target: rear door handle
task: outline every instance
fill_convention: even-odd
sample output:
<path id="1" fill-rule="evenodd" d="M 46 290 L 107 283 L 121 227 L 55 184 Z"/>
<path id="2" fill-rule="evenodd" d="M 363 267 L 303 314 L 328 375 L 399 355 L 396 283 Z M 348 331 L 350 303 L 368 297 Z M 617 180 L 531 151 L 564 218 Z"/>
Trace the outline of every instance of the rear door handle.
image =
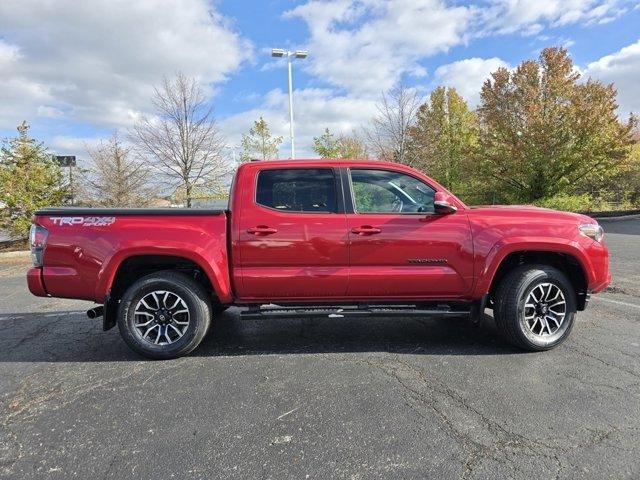
<path id="1" fill-rule="evenodd" d="M 263 225 L 258 225 L 258 226 L 247 229 L 247 233 L 252 234 L 258 236 L 263 236 L 272 234 L 277 233 L 277 229 L 268 227 L 269 226 Z"/>
<path id="2" fill-rule="evenodd" d="M 381 233 L 382 229 L 378 228 L 368 225 L 362 225 L 364 226 L 356 227 L 352 228 L 351 231 L 352 233 L 360 235 L 368 235 L 377 234 Z"/>

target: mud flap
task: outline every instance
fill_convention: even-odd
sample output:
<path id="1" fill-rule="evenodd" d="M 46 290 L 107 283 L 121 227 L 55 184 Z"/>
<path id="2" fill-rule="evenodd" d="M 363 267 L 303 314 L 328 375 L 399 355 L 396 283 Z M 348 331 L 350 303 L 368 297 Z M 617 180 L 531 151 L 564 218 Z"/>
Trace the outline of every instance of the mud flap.
<path id="1" fill-rule="evenodd" d="M 474 302 L 470 310 L 470 319 L 473 325 L 480 326 L 484 317 L 484 313 L 488 300 L 489 295 L 487 293 L 481 297 L 481 299 L 476 302 Z"/>
<path id="2" fill-rule="evenodd" d="M 111 299 L 110 295 L 106 295 L 104 304 L 103 325 L 103 331 L 108 331 L 116 325 L 119 302 L 120 301 Z"/>

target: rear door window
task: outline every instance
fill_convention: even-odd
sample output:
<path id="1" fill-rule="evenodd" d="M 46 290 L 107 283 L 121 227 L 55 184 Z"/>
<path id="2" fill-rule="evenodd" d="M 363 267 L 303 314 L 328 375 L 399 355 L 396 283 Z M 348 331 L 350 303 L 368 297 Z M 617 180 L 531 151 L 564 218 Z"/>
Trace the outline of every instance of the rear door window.
<path id="1" fill-rule="evenodd" d="M 285 212 L 336 212 L 336 197 L 334 173 L 332 169 L 313 169 L 294 168 L 290 169 L 270 169 L 259 171 L 256 194 L 256 203 L 266 207 Z"/>

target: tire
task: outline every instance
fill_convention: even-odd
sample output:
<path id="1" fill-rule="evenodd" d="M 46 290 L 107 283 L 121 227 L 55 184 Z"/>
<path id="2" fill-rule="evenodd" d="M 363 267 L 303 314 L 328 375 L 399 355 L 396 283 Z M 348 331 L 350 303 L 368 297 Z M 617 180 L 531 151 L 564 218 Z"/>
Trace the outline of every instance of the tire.
<path id="1" fill-rule="evenodd" d="M 524 265 L 515 269 L 504 277 L 497 288 L 494 300 L 494 316 L 498 329 L 509 342 L 519 348 L 529 351 L 542 351 L 552 349 L 564 341 L 572 330 L 576 313 L 576 293 L 571 283 L 565 275 L 556 268 L 545 265 Z"/>
<path id="2" fill-rule="evenodd" d="M 129 347 L 136 352 L 150 359 L 172 359 L 188 354 L 198 346 L 208 331 L 211 322 L 212 310 L 208 295 L 202 286 L 183 273 L 168 270 L 154 273 L 141 278 L 131 285 L 125 293 L 120 304 L 117 321 L 120 334 Z"/>

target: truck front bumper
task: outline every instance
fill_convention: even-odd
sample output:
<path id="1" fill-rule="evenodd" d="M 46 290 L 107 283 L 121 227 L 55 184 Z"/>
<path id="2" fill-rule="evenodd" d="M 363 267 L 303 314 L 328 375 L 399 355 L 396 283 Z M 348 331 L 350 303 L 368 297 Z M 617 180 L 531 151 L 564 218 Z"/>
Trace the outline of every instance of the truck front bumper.
<path id="1" fill-rule="evenodd" d="M 589 289 L 590 293 L 598 293 L 602 291 L 611 284 L 612 278 L 612 277 L 611 273 L 607 272 L 606 277 L 602 280 L 598 282 L 591 285 Z"/>

